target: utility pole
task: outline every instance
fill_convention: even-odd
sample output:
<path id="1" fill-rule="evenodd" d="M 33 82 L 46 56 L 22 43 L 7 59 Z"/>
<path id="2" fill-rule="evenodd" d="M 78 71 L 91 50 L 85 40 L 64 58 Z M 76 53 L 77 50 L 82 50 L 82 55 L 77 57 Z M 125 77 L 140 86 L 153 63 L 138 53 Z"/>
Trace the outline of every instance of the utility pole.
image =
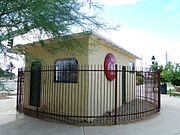
<path id="1" fill-rule="evenodd" d="M 168 55 L 166 51 L 166 66 L 168 63 Z"/>

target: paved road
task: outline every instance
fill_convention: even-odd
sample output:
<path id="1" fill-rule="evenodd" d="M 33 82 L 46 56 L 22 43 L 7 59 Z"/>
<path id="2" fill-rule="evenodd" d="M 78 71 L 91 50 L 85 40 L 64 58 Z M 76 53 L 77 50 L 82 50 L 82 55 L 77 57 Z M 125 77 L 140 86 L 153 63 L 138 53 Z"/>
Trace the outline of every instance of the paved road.
<path id="1" fill-rule="evenodd" d="M 86 127 L 69 125 L 58 123 L 56 123 L 40 120 L 26 116 L 24 116 L 20 114 L 15 111 L 15 98 L 12 99 L 0 100 L 0 135 L 180 135 L 180 98 L 178 97 L 171 97 L 163 95 L 161 96 L 162 100 L 162 105 L 161 112 L 156 116 L 150 119 L 142 120 L 144 121 L 135 122 L 130 124 L 111 126 Z"/>

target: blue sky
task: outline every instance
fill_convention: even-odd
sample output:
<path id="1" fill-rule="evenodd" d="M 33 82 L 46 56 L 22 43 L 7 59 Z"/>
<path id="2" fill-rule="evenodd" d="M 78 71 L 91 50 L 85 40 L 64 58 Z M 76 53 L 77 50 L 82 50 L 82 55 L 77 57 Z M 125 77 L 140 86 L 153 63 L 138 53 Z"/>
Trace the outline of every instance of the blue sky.
<path id="1" fill-rule="evenodd" d="M 143 66 L 148 66 L 151 61 L 150 60 L 152 55 L 155 55 L 157 61 L 161 64 L 165 64 L 165 55 L 167 50 L 168 57 L 168 61 L 176 62 L 180 62 L 179 54 L 180 50 L 180 5 L 180 0 L 101 0 L 101 3 L 104 4 L 104 11 L 102 14 L 105 20 L 111 24 L 116 25 L 122 26 L 116 31 L 112 31 L 107 33 L 103 32 L 101 34 L 110 39 L 114 42 L 143 58 Z"/>
<path id="2" fill-rule="evenodd" d="M 100 31 L 96 32 L 100 34 L 109 39 L 113 42 L 117 44 L 135 54 L 142 58 L 142 61 L 138 61 L 136 65 L 147 67 L 150 65 L 152 55 L 154 55 L 159 64 L 165 64 L 166 60 L 165 56 L 167 51 L 168 57 L 168 61 L 180 63 L 180 37 L 180 0 L 90 0 L 93 2 L 97 1 L 104 5 L 104 10 L 101 14 L 105 21 L 112 25 L 117 26 L 115 25 L 120 25 L 120 28 L 116 31 L 106 31 L 108 32 Z M 18 37 L 16 42 L 25 43 L 25 41 L 22 42 Z M 35 38 L 30 36 L 29 36 L 31 40 Z M 20 62 L 18 66 L 22 64 Z"/>
<path id="3" fill-rule="evenodd" d="M 143 0 L 133 5 L 129 5 L 109 6 L 105 6 L 104 11 L 105 15 L 106 14 L 105 18 L 109 20 L 114 20 L 112 21 L 117 22 L 122 25 L 129 25 L 133 27 L 137 27 L 142 29 L 141 30 L 147 31 L 165 36 L 171 36 L 176 38 L 177 37 L 180 30 L 180 27 L 176 27 L 180 24 L 180 7 L 177 6 L 180 4 L 180 1 L 174 2 L 171 0 Z M 177 4 L 172 4 L 175 3 Z"/>

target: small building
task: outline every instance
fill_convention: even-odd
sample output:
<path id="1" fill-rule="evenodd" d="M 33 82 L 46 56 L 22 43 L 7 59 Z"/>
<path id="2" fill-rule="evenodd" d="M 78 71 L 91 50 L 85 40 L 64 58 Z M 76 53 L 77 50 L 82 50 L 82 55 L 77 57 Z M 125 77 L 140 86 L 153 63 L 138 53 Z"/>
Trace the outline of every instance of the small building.
<path id="1" fill-rule="evenodd" d="M 108 112 L 112 112 L 115 108 L 114 104 L 115 86 L 115 79 L 114 66 L 115 64 L 131 68 L 131 72 L 119 72 L 117 76 L 117 96 L 116 100 L 117 102 L 116 107 L 121 106 L 124 102 L 129 102 L 136 98 L 136 75 L 133 71 L 133 67 L 135 66 L 135 61 L 140 58 L 109 40 L 94 32 L 83 32 L 85 33 L 80 33 L 62 37 L 62 41 L 57 41 L 50 39 L 44 41 L 46 46 L 41 45 L 38 43 L 32 44 L 28 44 L 24 46 L 26 53 L 31 55 L 31 59 L 28 59 L 25 64 L 26 66 L 24 77 L 24 112 L 28 114 L 30 110 L 38 111 L 46 114 L 50 113 L 61 116 L 72 116 L 76 117 L 81 116 L 87 116 L 86 121 L 91 121 L 96 118 L 91 116 L 99 116 L 104 115 Z M 127 83 L 123 86 L 124 82 L 120 80 L 126 75 L 123 81 Z M 123 68 L 118 67 L 118 70 L 123 70 Z"/>

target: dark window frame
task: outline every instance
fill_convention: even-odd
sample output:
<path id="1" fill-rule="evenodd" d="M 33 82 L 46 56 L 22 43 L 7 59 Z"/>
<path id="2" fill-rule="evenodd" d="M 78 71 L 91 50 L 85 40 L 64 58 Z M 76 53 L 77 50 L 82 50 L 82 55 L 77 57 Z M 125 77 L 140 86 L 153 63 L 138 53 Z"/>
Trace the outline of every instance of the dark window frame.
<path id="1" fill-rule="evenodd" d="M 61 83 L 78 83 L 78 63 L 77 59 L 73 58 L 62 58 L 64 59 L 60 59 L 56 60 L 54 66 L 55 66 L 54 77 L 54 82 Z"/>

